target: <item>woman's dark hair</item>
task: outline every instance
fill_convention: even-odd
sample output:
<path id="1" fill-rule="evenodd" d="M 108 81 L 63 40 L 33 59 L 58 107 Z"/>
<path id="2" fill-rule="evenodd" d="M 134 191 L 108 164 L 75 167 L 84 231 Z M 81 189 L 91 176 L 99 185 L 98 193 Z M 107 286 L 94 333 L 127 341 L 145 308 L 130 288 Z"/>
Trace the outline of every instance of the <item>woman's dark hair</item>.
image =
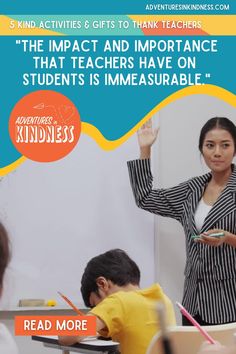
<path id="1" fill-rule="evenodd" d="M 200 134 L 199 141 L 199 145 L 198 145 L 200 152 L 202 152 L 203 144 L 206 134 L 213 129 L 218 128 L 223 129 L 229 132 L 233 139 L 234 143 L 235 150 L 236 152 L 236 127 L 232 121 L 227 118 L 223 117 L 215 117 L 210 119 L 209 119 L 202 128 Z"/>
<path id="2" fill-rule="evenodd" d="M 92 292 L 98 293 L 98 287 L 96 282 L 97 278 L 101 276 L 111 281 L 115 284 L 119 286 L 124 286 L 128 284 L 139 285 L 140 277 L 140 271 L 137 265 L 123 250 L 119 249 L 113 249 L 95 257 L 90 260 L 87 265 L 84 271 L 81 281 L 81 291 L 84 302 L 87 307 L 90 307 L 89 299 Z"/>
<path id="3" fill-rule="evenodd" d="M 9 243 L 8 234 L 5 228 L 1 222 L 0 223 L 0 292 L 1 292 L 3 285 L 3 280 L 5 271 L 10 259 L 10 252 Z"/>

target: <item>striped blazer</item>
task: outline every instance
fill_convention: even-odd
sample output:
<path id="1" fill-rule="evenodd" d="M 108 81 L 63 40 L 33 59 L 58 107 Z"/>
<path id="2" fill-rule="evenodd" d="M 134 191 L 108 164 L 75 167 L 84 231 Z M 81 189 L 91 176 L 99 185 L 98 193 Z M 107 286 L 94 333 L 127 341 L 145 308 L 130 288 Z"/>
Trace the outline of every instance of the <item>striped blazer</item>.
<path id="1" fill-rule="evenodd" d="M 194 218 L 196 208 L 203 194 L 205 188 L 211 177 L 211 173 L 193 178 L 174 187 L 166 189 L 152 189 L 152 183 L 153 179 L 149 159 L 145 160 L 136 160 L 128 162 L 128 166 L 131 184 L 136 203 L 140 208 L 161 216 L 174 218 L 182 224 L 186 238 L 186 255 L 185 278 L 183 300 L 183 304 L 192 315 L 199 314 L 203 320 L 209 323 L 216 324 L 231 322 L 236 322 L 236 248 L 225 244 L 215 247 L 202 244 L 196 243 L 191 239 L 191 235 L 198 234 Z M 201 229 L 201 233 L 210 229 L 219 228 L 230 232 L 236 235 L 236 169 L 235 165 L 227 185 L 220 196 L 211 209 L 207 216 Z"/>

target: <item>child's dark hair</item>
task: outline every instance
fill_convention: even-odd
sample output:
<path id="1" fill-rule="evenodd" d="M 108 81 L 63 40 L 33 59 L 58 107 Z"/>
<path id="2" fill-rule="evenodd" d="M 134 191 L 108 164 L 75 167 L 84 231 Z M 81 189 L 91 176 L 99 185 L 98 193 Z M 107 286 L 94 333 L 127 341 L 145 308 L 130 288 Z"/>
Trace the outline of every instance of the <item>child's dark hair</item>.
<path id="1" fill-rule="evenodd" d="M 200 152 L 202 152 L 203 144 L 206 134 L 213 129 L 218 128 L 223 129 L 229 132 L 234 142 L 235 151 L 236 153 L 236 127 L 232 121 L 225 117 L 216 117 L 209 119 L 202 128 L 200 133 L 199 142 L 199 148 Z"/>
<path id="2" fill-rule="evenodd" d="M 1 222 L 0 223 L 0 292 L 1 292 L 3 285 L 3 280 L 5 271 L 10 259 L 10 252 L 9 243 L 8 234 L 5 228 Z"/>
<path id="3" fill-rule="evenodd" d="M 98 287 L 96 283 L 97 278 L 101 276 L 111 281 L 115 284 L 119 286 L 124 286 L 128 284 L 139 285 L 140 277 L 140 270 L 136 264 L 123 250 L 119 249 L 113 249 L 91 259 L 88 263 L 84 271 L 81 281 L 81 291 L 84 302 L 87 307 L 90 307 L 89 299 L 92 291 L 98 294 Z"/>

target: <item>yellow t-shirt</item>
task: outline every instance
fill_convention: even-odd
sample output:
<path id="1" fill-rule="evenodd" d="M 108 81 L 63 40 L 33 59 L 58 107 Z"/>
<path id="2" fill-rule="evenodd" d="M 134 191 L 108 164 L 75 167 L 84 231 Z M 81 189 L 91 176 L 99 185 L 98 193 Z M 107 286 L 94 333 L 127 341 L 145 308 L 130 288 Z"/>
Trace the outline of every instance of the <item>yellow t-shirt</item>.
<path id="1" fill-rule="evenodd" d="M 152 338 L 160 329 L 155 305 L 157 301 L 161 301 L 165 304 L 167 319 L 167 325 L 175 325 L 175 316 L 172 304 L 161 288 L 158 284 L 154 284 L 150 288 L 134 291 L 120 291 L 111 295 L 106 298 L 94 308 L 91 311 L 92 314 L 98 317 L 105 323 L 107 328 L 106 328 L 99 332 L 103 336 L 107 336 L 112 337 L 112 339 L 119 342 L 121 354 L 145 354 L 150 342 Z"/>

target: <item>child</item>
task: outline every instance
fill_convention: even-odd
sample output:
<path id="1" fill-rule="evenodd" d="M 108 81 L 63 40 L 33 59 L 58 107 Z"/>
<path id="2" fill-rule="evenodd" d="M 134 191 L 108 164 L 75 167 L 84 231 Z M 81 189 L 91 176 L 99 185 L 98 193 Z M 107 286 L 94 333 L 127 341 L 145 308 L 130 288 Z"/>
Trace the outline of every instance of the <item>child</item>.
<path id="1" fill-rule="evenodd" d="M 86 306 L 91 307 L 90 315 L 96 315 L 97 321 L 97 330 L 102 336 L 109 337 L 120 343 L 120 348 L 121 354 L 145 354 L 151 340 L 154 335 L 159 330 L 159 326 L 155 306 L 157 301 L 162 301 L 165 305 L 167 317 L 167 325 L 175 325 L 175 317 L 172 304 L 159 285 L 155 284 L 149 288 L 141 290 L 139 287 L 140 275 L 139 269 L 135 262 L 123 251 L 119 249 L 114 249 L 91 259 L 85 269 L 81 282 L 81 292 Z M 60 337 L 60 342 L 65 345 L 70 345 L 81 340 L 81 337 Z"/>
<path id="2" fill-rule="evenodd" d="M 9 261 L 10 255 L 9 246 L 9 242 L 7 233 L 3 225 L 0 222 L 0 297 L 3 289 L 3 280 L 5 271 Z M 0 323 L 0 353 L 9 354 L 17 354 L 18 352 L 15 342 L 14 342 L 12 337 L 7 329 L 4 325 Z"/>

